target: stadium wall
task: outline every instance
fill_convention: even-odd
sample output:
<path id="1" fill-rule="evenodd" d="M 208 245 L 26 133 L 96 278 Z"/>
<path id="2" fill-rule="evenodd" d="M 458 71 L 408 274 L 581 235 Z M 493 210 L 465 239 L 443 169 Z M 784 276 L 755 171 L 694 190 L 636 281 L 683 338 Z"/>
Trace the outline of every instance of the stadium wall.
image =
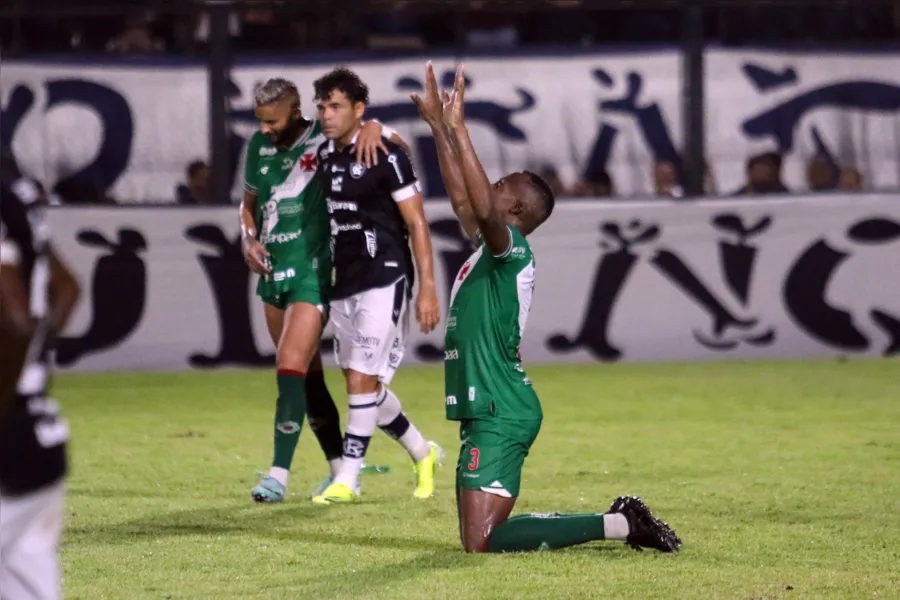
<path id="1" fill-rule="evenodd" d="M 554 167 L 567 184 L 586 172 L 607 169 L 621 197 L 651 194 L 653 161 L 678 161 L 682 143 L 680 51 L 672 48 L 638 50 L 569 50 L 564 54 L 529 54 L 478 56 L 432 56 L 438 76 L 448 85 L 457 60 L 465 59 L 470 80 L 467 113 L 476 146 L 491 178 L 522 168 Z M 10 144 L 23 170 L 47 182 L 75 187 L 101 186 L 121 202 L 175 202 L 175 187 L 184 180 L 187 163 L 208 156 L 208 78 L 203 63 L 173 59 L 93 60 L 70 58 L 32 62 L 4 58 L 0 83 L 0 144 Z M 892 189 L 900 186 L 900 50 L 818 52 L 709 48 L 705 55 L 707 152 L 719 193 L 730 193 L 745 184 L 745 162 L 750 155 L 774 149 L 785 156 L 783 179 L 789 189 L 806 190 L 805 166 L 811 156 L 824 153 L 837 165 L 859 168 L 869 189 Z M 412 143 L 428 197 L 441 197 L 444 192 L 427 126 L 422 123 L 408 94 L 421 89 L 424 58 L 371 59 L 330 54 L 302 60 L 292 57 L 272 57 L 254 61 L 238 60 L 231 72 L 229 153 L 237 166 L 246 139 L 256 126 L 252 108 L 253 87 L 274 75 L 289 77 L 299 84 L 305 114 L 315 114 L 311 82 L 338 61 L 355 68 L 371 87 L 370 115 L 392 125 Z"/>
<path id="2" fill-rule="evenodd" d="M 680 361 L 894 355 L 900 351 L 900 202 L 896 195 L 827 195 L 764 199 L 704 200 L 690 203 L 585 201 L 559 204 L 551 220 L 532 236 L 537 276 L 535 296 L 522 349 L 525 363 Z M 56 353 L 61 370 L 173 370 L 269 365 L 273 359 L 260 304 L 254 295 L 255 280 L 242 262 L 235 208 L 70 208 L 58 207 L 50 212 L 56 247 L 83 283 L 84 297 Z M 446 202 L 431 202 L 427 207 L 436 257 L 436 274 L 444 315 L 453 277 L 471 252 Z M 424 337 L 412 326 L 404 364 L 436 363 L 443 359 L 442 330 Z M 326 360 L 331 363 L 329 328 L 323 343 Z"/>

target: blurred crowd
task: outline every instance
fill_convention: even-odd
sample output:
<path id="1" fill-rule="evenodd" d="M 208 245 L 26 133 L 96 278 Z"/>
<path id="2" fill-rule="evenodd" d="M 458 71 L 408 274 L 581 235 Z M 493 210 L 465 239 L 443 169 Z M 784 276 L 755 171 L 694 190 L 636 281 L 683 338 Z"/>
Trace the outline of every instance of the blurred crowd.
<path id="1" fill-rule="evenodd" d="M 369 0 L 352 12 L 339 2 L 331 13 L 307 12 L 263 2 L 231 12 L 228 17 L 229 45 L 234 54 L 327 50 L 418 51 L 428 48 L 510 49 L 554 44 L 590 46 L 608 44 L 660 43 L 677 44 L 683 39 L 680 9 L 590 8 L 580 0 L 547 0 L 542 11 L 496 12 L 477 0 L 469 0 L 465 10 L 435 14 L 414 10 L 415 0 Z M 130 56 L 204 56 L 209 44 L 210 24 L 207 13 L 164 14 L 135 10 L 119 16 L 55 17 L 51 15 L 0 19 L 0 49 L 4 56 L 74 53 L 87 54 L 102 53 Z M 795 5 L 730 6 L 705 9 L 704 32 L 706 42 L 723 45 L 882 42 L 900 41 L 900 0 L 840 3 L 824 0 L 819 4 Z M 782 181 L 782 157 L 772 151 L 747 158 L 745 184 L 738 189 L 718 189 L 713 171 L 708 169 L 704 180 L 705 194 L 722 196 L 839 190 L 858 191 L 867 189 L 861 173 L 851 165 L 835 164 L 829 156 L 816 156 L 807 164 L 805 189 L 788 189 Z M 549 167 L 541 172 L 560 197 L 617 197 L 616 183 L 607 171 L 588 173 L 573 184 L 565 185 Z M 179 204 L 212 204 L 210 165 L 198 159 L 185 166 L 184 180 L 172 192 Z M 682 197 L 679 167 L 665 160 L 652 165 L 653 196 Z M 115 202 L 106 191 L 87 194 L 80 190 L 58 190 L 57 197 L 92 203 Z"/>
<path id="2" fill-rule="evenodd" d="M 264 3 L 231 13 L 229 27 L 233 50 L 240 53 L 275 51 L 347 49 L 418 49 L 439 47 L 506 48 L 538 44 L 664 43 L 681 41 L 681 21 L 679 9 L 589 9 L 579 0 L 548 0 L 543 10 L 505 13 L 483 8 L 481 1 L 471 0 L 464 11 L 437 14 L 410 10 L 415 0 L 371 0 L 361 9 L 338 8 L 327 14 L 297 11 Z M 209 22 L 206 14 L 160 14 L 139 11 L 123 16 L 73 18 L 48 16 L 0 19 L 0 49 L 5 53 L 37 53 L 74 51 L 149 54 L 203 54 L 209 39 Z M 704 23 L 707 40 L 728 45 L 758 43 L 890 41 L 900 39 L 900 0 L 842 2 L 823 0 L 822 4 L 794 6 L 729 6 L 706 9 Z"/>

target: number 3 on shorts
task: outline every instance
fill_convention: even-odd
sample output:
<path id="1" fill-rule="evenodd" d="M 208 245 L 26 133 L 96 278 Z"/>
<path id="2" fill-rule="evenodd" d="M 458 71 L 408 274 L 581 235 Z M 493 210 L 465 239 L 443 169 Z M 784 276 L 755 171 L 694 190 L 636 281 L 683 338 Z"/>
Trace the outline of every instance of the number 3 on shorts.
<path id="1" fill-rule="evenodd" d="M 470 450 L 471 460 L 468 465 L 468 469 L 471 471 L 477 470 L 479 463 L 479 457 L 480 453 L 477 448 L 473 448 Z"/>

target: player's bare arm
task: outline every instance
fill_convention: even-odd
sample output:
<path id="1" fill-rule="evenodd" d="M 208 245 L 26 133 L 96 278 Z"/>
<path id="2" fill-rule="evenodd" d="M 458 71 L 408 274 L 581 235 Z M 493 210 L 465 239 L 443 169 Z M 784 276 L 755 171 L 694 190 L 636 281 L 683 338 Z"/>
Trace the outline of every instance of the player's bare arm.
<path id="1" fill-rule="evenodd" d="M 388 139 L 402 148 L 409 155 L 410 147 L 395 131 L 389 130 L 377 120 L 369 120 L 364 123 L 360 129 L 356 144 L 356 161 L 365 164 L 368 169 L 378 164 L 378 154 L 379 150 L 388 155 L 389 152 L 383 141 L 385 133 L 389 133 Z"/>
<path id="2" fill-rule="evenodd" d="M 256 239 L 255 216 L 257 210 L 258 196 L 245 189 L 240 207 L 240 223 L 242 250 L 245 261 L 252 271 L 259 274 L 266 274 L 271 271 L 264 258 L 269 255 L 264 246 Z"/>
<path id="3" fill-rule="evenodd" d="M 50 251 L 50 282 L 49 286 L 50 302 L 50 330 L 55 335 L 62 331 L 68 322 L 80 296 L 80 287 L 74 276 L 68 268 L 59 258 L 54 251 Z"/>
<path id="4" fill-rule="evenodd" d="M 421 193 L 417 193 L 408 199 L 398 203 L 399 209 L 409 231 L 413 257 L 415 262 L 419 281 L 419 290 L 415 305 L 417 321 L 423 333 L 429 333 L 435 328 L 441 318 L 434 279 L 433 257 L 429 226 L 424 213 L 423 199 Z"/>
<path id="5" fill-rule="evenodd" d="M 444 108 L 450 104 L 450 97 L 445 93 L 440 96 L 431 60 L 426 65 L 425 99 L 414 93 L 410 96 L 418 107 L 422 118 L 431 127 L 438 155 L 441 174 L 453 208 L 465 233 L 470 240 L 475 242 L 478 226 L 473 214 L 456 147 L 444 119 Z"/>
<path id="6" fill-rule="evenodd" d="M 474 217 L 486 245 L 494 255 L 500 255 L 507 251 L 510 241 L 507 225 L 496 207 L 493 199 L 494 189 L 487 177 L 476 153 L 465 124 L 464 115 L 464 93 L 465 89 L 464 68 L 461 64 L 457 70 L 453 90 L 444 109 L 444 118 L 448 125 L 458 152 L 462 171 Z"/>

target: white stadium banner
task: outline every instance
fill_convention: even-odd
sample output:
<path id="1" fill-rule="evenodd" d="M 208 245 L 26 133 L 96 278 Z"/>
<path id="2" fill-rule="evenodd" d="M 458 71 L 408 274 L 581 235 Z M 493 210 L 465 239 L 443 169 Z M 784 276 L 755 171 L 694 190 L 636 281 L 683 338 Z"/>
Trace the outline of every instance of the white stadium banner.
<path id="1" fill-rule="evenodd" d="M 762 200 L 711 200 L 692 203 L 658 202 L 613 203 L 592 201 L 560 203 L 551 219 L 531 238 L 536 260 L 536 291 L 521 352 L 526 363 L 652 361 L 859 356 L 891 356 L 900 351 L 900 197 L 883 195 L 835 196 Z M 235 208 L 55 208 L 50 212 L 56 246 L 83 284 L 84 298 L 56 351 L 61 370 L 169 370 L 270 365 L 273 359 L 259 300 L 254 295 L 255 282 L 241 258 Z M 444 316 L 452 280 L 471 251 L 446 203 L 433 201 L 426 207 L 434 243 L 436 275 Z M 443 359 L 442 327 L 425 337 L 413 326 L 404 364 L 435 363 Z"/>
<path id="2" fill-rule="evenodd" d="M 654 160 L 678 160 L 682 134 L 680 54 L 674 50 L 638 52 L 575 51 L 568 56 L 465 57 L 469 79 L 467 115 L 479 153 L 492 179 L 515 169 L 553 166 L 567 184 L 586 172 L 607 168 L 620 196 L 649 195 Z M 88 186 L 107 188 L 122 202 L 172 202 L 190 161 L 208 158 L 208 105 L 207 73 L 201 63 L 153 62 L 33 62 L 4 59 L 0 84 L 0 145 L 10 144 L 24 171 L 74 194 Z M 745 184 L 744 167 L 747 156 L 772 149 L 785 153 L 784 182 L 794 191 L 805 191 L 805 162 L 815 154 L 826 154 L 837 164 L 859 168 L 873 190 L 900 187 L 900 68 L 900 52 L 866 53 L 835 52 L 803 53 L 709 49 L 706 56 L 707 134 L 709 160 L 719 193 L 730 193 Z M 428 196 L 439 197 L 444 193 L 427 127 L 420 120 L 408 94 L 421 89 L 424 58 L 347 62 L 371 86 L 370 116 L 390 124 L 412 143 Z M 246 139 L 256 125 L 252 109 L 253 89 L 270 75 L 296 80 L 302 94 L 304 113 L 313 115 L 312 83 L 333 65 L 273 60 L 270 64 L 237 65 L 231 74 L 229 151 L 236 165 Z M 434 64 L 439 77 L 448 84 L 456 59 L 437 57 Z"/>

